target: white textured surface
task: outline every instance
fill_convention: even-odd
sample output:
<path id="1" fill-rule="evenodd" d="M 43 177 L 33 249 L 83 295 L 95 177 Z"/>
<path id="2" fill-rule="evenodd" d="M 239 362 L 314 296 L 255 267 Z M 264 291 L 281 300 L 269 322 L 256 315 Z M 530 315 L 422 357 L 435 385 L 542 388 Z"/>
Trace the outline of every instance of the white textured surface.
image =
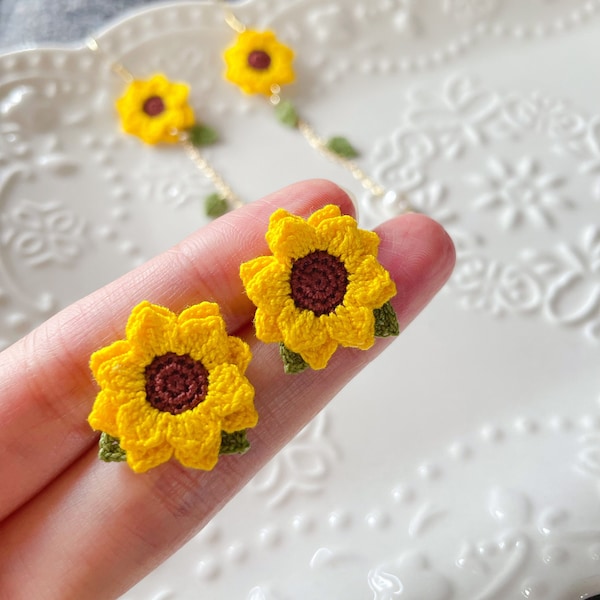
<path id="1" fill-rule="evenodd" d="M 209 158 L 246 201 L 297 179 L 321 175 L 337 181 L 361 197 L 363 224 L 370 226 L 395 213 L 394 191 L 447 226 L 458 246 L 458 266 L 447 288 L 394 346 L 355 381 L 196 538 L 124 597 L 128 600 L 196 599 L 289 600 L 321 599 L 500 600 L 511 598 L 566 600 L 600 592 L 600 144 L 600 114 L 596 77 L 600 38 L 600 1 L 552 0 L 313 0 L 278 2 L 266 0 L 246 3 L 237 13 L 248 24 L 273 27 L 297 52 L 298 83 L 286 92 L 320 133 L 347 135 L 363 152 L 360 164 L 392 191 L 384 205 L 371 202 L 346 174 L 313 154 L 297 134 L 278 126 L 266 105 L 222 81 L 221 49 L 232 39 L 217 7 L 186 3 L 140 13 L 97 36 L 103 49 L 141 77 L 159 69 L 191 83 L 196 113 L 221 132 L 223 141 L 209 150 Z M 172 244 L 204 222 L 199 204 L 210 187 L 178 148 L 152 149 L 119 134 L 111 103 L 122 87 L 103 59 L 85 50 L 39 50 L 0 56 L 0 338 L 5 346 L 57 309 Z"/>

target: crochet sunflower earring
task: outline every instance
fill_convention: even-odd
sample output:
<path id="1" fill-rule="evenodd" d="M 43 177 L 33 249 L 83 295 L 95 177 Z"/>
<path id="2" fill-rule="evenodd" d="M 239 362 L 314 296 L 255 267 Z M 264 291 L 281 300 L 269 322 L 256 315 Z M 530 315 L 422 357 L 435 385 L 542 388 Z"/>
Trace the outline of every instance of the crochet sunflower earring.
<path id="1" fill-rule="evenodd" d="M 248 296 L 257 308 L 254 321 L 257 338 L 266 343 L 278 343 L 286 373 L 299 373 L 307 368 L 324 369 L 339 345 L 368 350 L 377 338 L 399 335 L 399 324 L 390 299 L 396 295 L 396 287 L 388 272 L 377 260 L 379 238 L 376 233 L 360 229 L 352 217 L 341 214 L 339 207 L 328 204 L 305 220 L 280 208 L 271 216 L 266 239 L 272 255 L 255 258 L 241 265 L 240 274 Z"/>
<path id="2" fill-rule="evenodd" d="M 276 117 L 284 125 L 298 130 L 317 152 L 348 170 L 351 174 L 372 196 L 383 199 L 389 192 L 366 174 L 353 160 L 360 154 L 344 136 L 336 136 L 326 139 L 318 135 L 308 122 L 301 118 L 293 103 L 281 97 L 281 87 L 295 81 L 293 66 L 294 53 L 292 49 L 280 42 L 273 31 L 258 31 L 247 29 L 245 25 L 237 19 L 231 10 L 225 7 L 225 21 L 237 35 L 233 45 L 226 49 L 223 55 L 226 66 L 225 79 L 236 85 L 246 94 L 256 94 L 264 97 L 273 105 Z"/>
<path id="3" fill-rule="evenodd" d="M 126 338 L 95 352 L 90 359 L 91 370 L 100 388 L 88 420 L 92 428 L 101 432 L 99 458 L 107 462 L 126 461 L 135 472 L 144 472 L 169 460 L 173 457 L 186 467 L 205 470 L 212 470 L 221 454 L 244 453 L 249 447 L 245 430 L 257 424 L 258 416 L 254 406 L 254 388 L 244 375 L 252 356 L 248 345 L 239 338 L 228 335 L 217 304 L 205 302 L 192 306 L 177 315 L 163 307 L 144 301 L 133 309 L 126 326 Z"/>
<path id="4" fill-rule="evenodd" d="M 139 138 L 147 144 L 181 144 L 189 157 L 196 166 L 213 184 L 217 191 L 205 198 L 205 211 L 207 215 L 214 218 L 242 205 L 241 201 L 223 179 L 201 154 L 201 148 L 214 143 L 219 139 L 215 130 L 196 119 L 194 111 L 189 102 L 189 87 L 187 83 L 170 81 L 164 74 L 158 73 L 145 80 L 136 79 L 133 75 L 122 63 L 112 61 L 112 69 L 126 85 L 124 93 L 115 103 L 123 131 Z M 88 48 L 97 53 L 101 52 L 97 40 L 90 38 L 87 42 Z"/>

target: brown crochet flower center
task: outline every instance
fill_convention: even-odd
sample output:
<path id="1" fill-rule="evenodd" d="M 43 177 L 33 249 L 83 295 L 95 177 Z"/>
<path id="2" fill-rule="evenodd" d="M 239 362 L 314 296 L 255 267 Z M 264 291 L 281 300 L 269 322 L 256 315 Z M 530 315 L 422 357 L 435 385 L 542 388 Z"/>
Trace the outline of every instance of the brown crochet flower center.
<path id="1" fill-rule="evenodd" d="M 176 415 L 192 409 L 205 399 L 208 389 L 208 371 L 201 362 L 195 360 L 188 355 L 180 355 L 171 352 L 155 357 L 145 370 L 146 380 L 146 399 L 157 410 L 170 413 Z"/>
<path id="2" fill-rule="evenodd" d="M 317 316 L 331 313 L 339 305 L 343 302 L 348 283 L 348 273 L 342 261 L 325 251 L 315 251 L 295 261 L 292 267 L 290 280 L 291 294 L 295 304 L 298 308 L 310 310 Z"/>
<path id="3" fill-rule="evenodd" d="M 145 101 L 143 107 L 143 111 L 148 115 L 152 117 L 157 116 L 162 113 L 165 109 L 165 105 L 163 99 L 158 96 L 152 96 Z"/>
<path id="4" fill-rule="evenodd" d="M 254 69 L 259 70 L 264 70 L 268 69 L 271 63 L 271 59 L 270 55 L 266 52 L 261 50 L 256 50 L 249 53 L 247 61 L 249 66 Z"/>

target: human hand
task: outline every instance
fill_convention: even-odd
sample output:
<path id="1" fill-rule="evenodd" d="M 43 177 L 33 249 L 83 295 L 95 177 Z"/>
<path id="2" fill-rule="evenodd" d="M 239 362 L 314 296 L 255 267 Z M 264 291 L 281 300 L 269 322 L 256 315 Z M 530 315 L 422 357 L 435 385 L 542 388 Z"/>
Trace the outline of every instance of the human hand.
<path id="1" fill-rule="evenodd" d="M 67 308 L 0 355 L 0 554 L 0 598 L 14 600 L 21 598 L 78 599 L 113 598 L 128 589 L 194 535 L 285 444 L 356 374 L 391 342 L 379 339 L 369 351 L 339 348 L 324 372 L 310 370 L 298 375 L 284 374 L 276 344 L 263 345 L 253 337 L 252 317 L 255 309 L 244 293 L 239 274 L 239 264 L 269 252 L 264 237 L 270 215 L 279 207 L 304 217 L 327 204 L 337 204 L 344 214 L 354 214 L 354 207 L 345 193 L 326 181 L 312 181 L 294 185 L 221 218 L 143 266 Z M 246 375 L 255 387 L 259 424 L 247 434 L 253 446 L 245 456 L 223 457 L 212 472 L 189 470 L 173 460 L 142 475 L 133 473 L 126 465 L 108 465 L 97 460 L 97 436 L 86 423 L 97 389 L 87 363 L 92 352 L 122 337 L 131 308 L 144 299 L 178 312 L 205 299 L 219 304 L 230 334 L 247 340 L 254 356 Z M 380 237 L 379 260 L 395 280 L 399 293 L 391 300 L 403 330 L 447 280 L 454 263 L 454 246 L 441 227 L 426 217 L 412 214 L 390 220 L 376 230 Z"/>

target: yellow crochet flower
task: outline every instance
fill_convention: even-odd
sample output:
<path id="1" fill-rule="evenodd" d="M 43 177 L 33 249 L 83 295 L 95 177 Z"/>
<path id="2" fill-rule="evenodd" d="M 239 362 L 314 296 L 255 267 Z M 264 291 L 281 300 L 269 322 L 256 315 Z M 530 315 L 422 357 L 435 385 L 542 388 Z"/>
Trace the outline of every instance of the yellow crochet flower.
<path id="1" fill-rule="evenodd" d="M 195 121 L 193 110 L 188 103 L 189 87 L 183 83 L 172 83 L 163 74 L 155 74 L 148 81 L 135 80 L 129 84 L 123 96 L 116 101 L 116 107 L 121 119 L 123 131 L 139 137 L 148 144 L 156 144 L 161 142 L 170 143 L 178 143 L 180 134 L 194 125 Z"/>
<path id="2" fill-rule="evenodd" d="M 298 354 L 313 369 L 323 369 L 339 345 L 367 349 L 373 345 L 375 334 L 374 310 L 382 307 L 396 292 L 395 284 L 377 259 L 379 239 L 375 233 L 359 229 L 355 220 L 349 216 L 342 216 L 337 206 L 329 205 L 311 215 L 307 221 L 282 209 L 277 210 L 271 217 L 266 239 L 273 256 L 262 256 L 241 265 L 240 274 L 249 297 L 256 306 L 255 325 L 257 337 L 264 342 L 279 342 L 289 351 Z"/>
<path id="3" fill-rule="evenodd" d="M 276 85 L 280 86 L 293 82 L 295 77 L 292 65 L 294 54 L 290 48 L 280 43 L 272 31 L 261 32 L 250 30 L 246 30 L 239 34 L 234 44 L 223 53 L 227 68 L 225 75 L 226 79 L 237 85 L 245 92 L 249 94 L 260 93 L 270 96 L 272 93 L 271 86 Z"/>
<path id="4" fill-rule="evenodd" d="M 253 402 L 254 389 L 244 375 L 252 355 L 247 344 L 238 338 L 228 336 L 217 304 L 204 302 L 186 309 L 178 316 L 167 309 L 145 301 L 134 308 L 127 323 L 126 338 L 92 354 L 90 363 L 93 374 L 101 388 L 88 419 L 91 427 L 118 439 L 129 464 L 135 472 L 143 472 L 169 460 L 173 456 L 187 467 L 211 470 L 218 460 L 222 431 L 229 433 L 255 426 L 258 418 Z"/>

